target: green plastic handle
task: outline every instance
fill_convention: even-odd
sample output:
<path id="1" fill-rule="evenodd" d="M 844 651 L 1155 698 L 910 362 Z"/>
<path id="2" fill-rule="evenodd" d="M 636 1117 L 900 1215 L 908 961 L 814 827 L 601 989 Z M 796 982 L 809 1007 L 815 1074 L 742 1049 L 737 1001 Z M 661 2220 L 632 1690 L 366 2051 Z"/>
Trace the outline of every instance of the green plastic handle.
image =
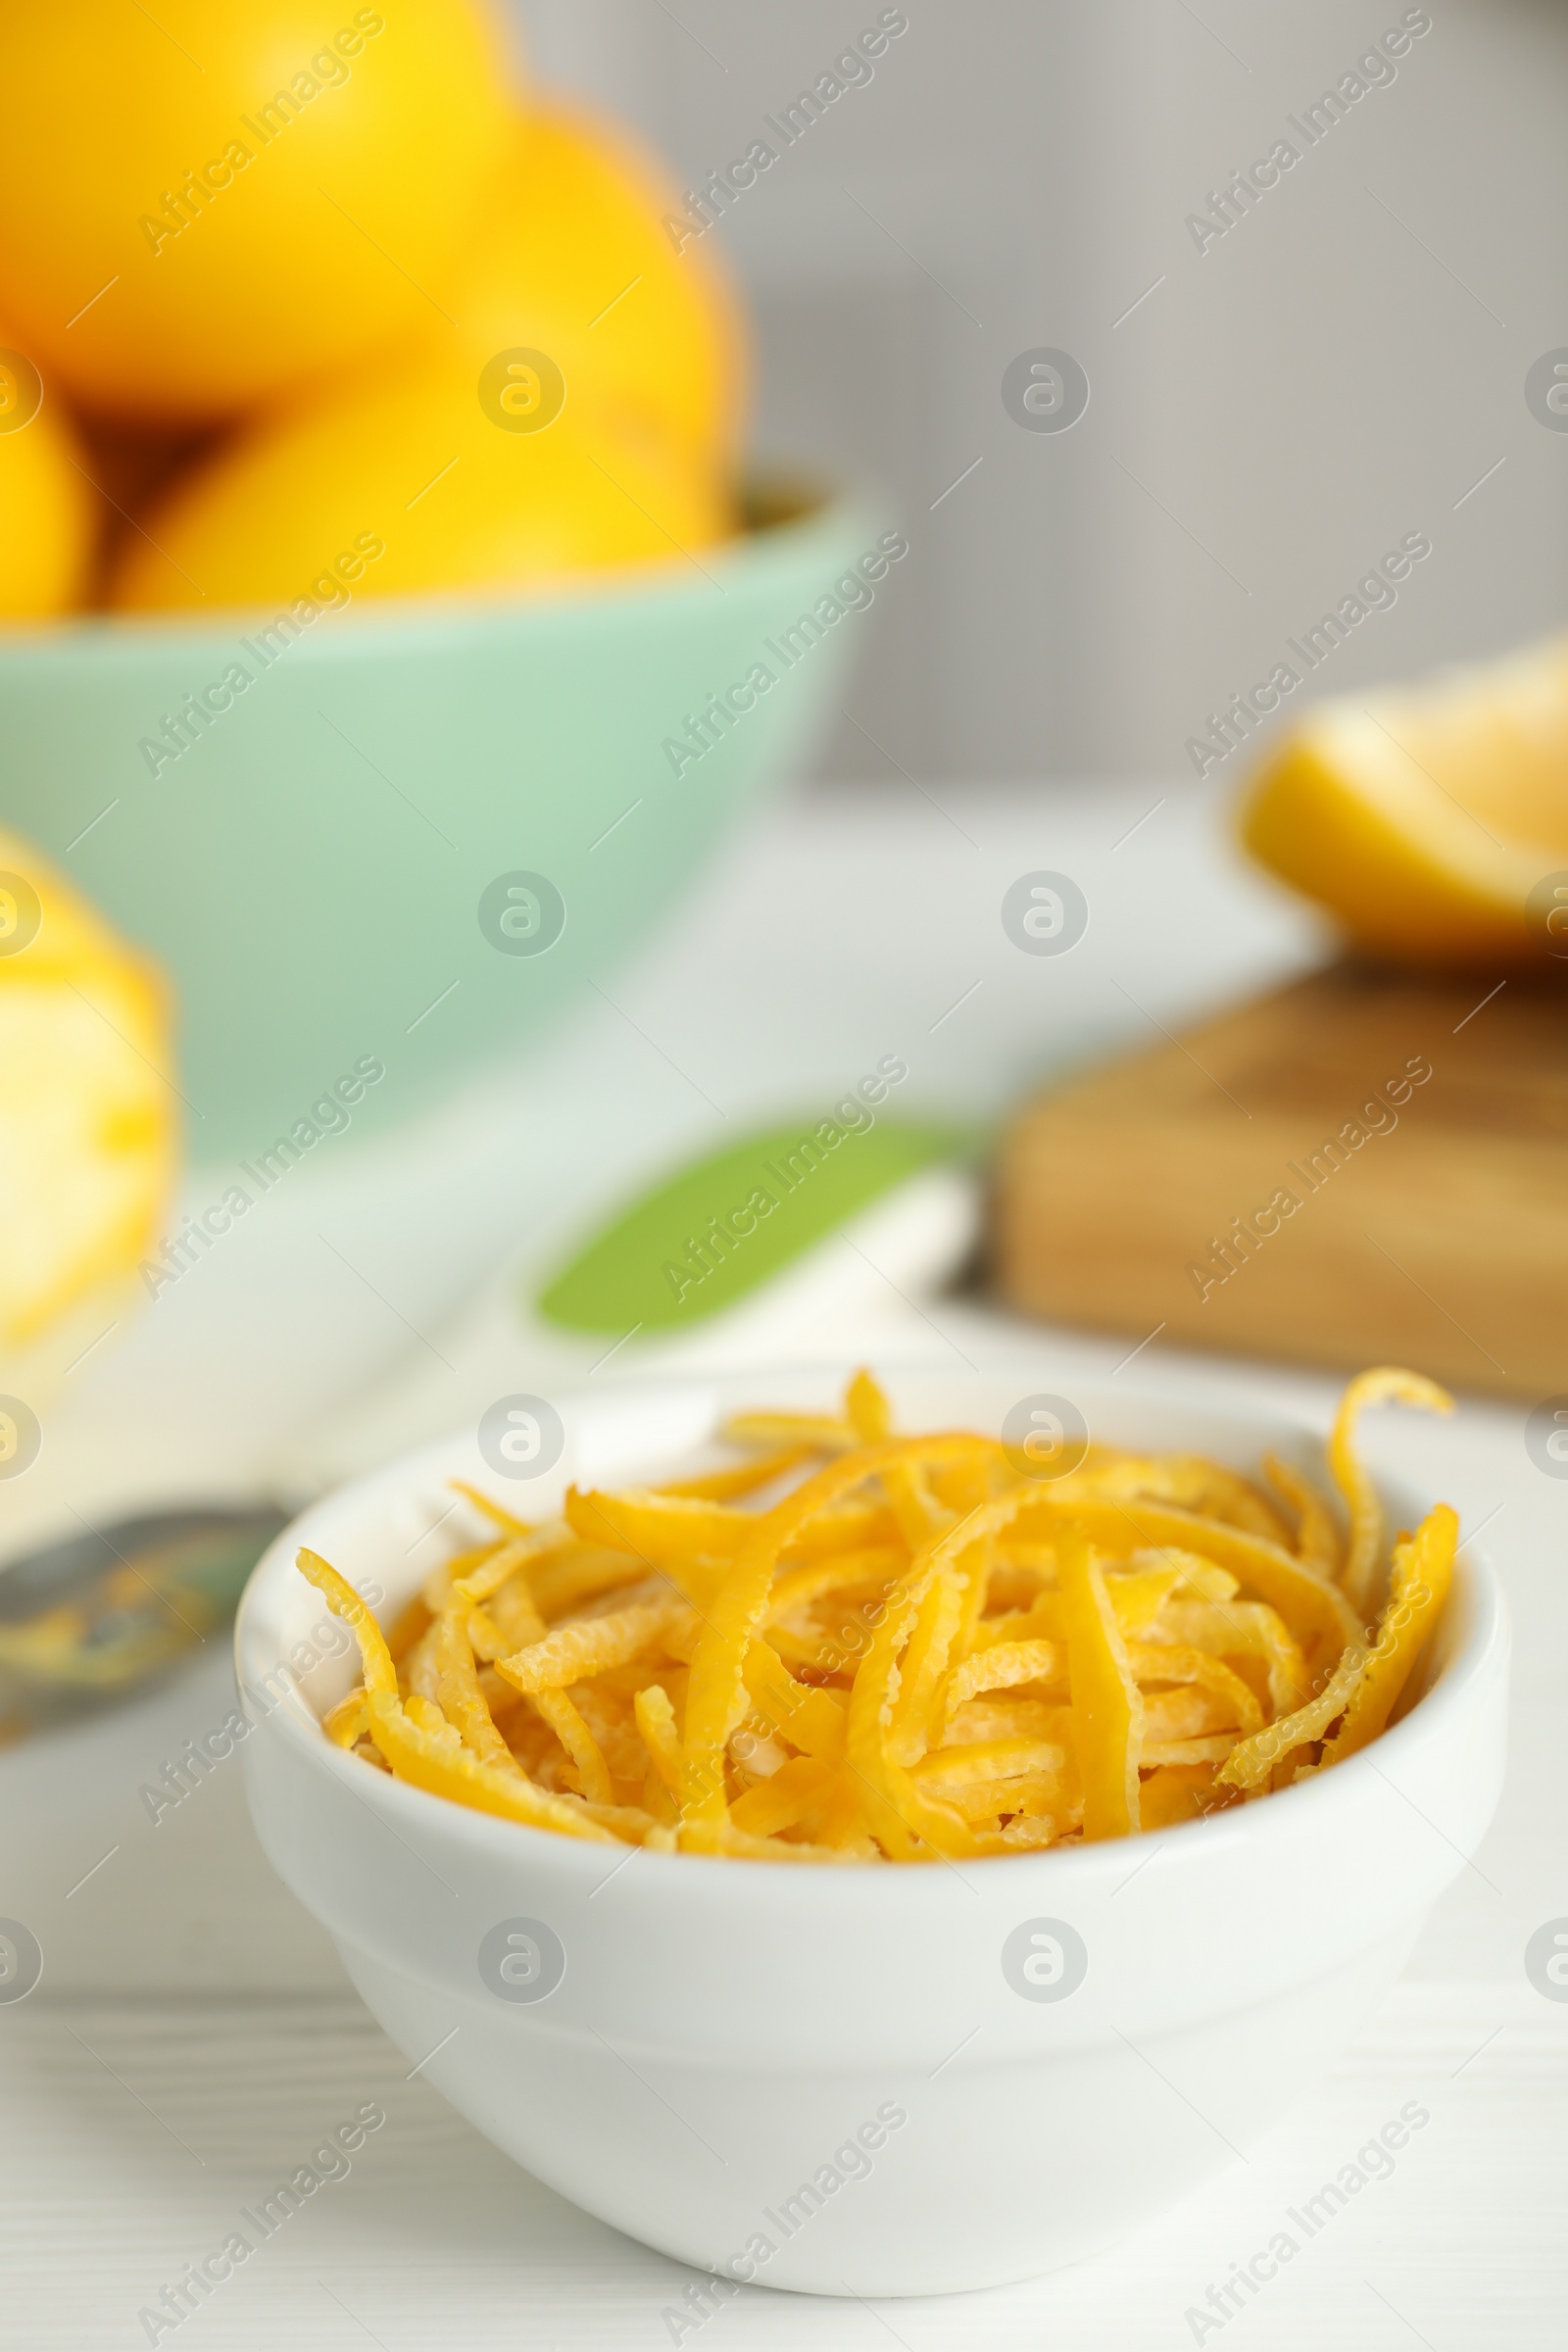
<path id="1" fill-rule="evenodd" d="M 692 1326 L 737 1301 L 885 1193 L 925 1168 L 962 1152 L 970 1140 L 961 1130 L 882 1119 L 858 1128 L 829 1119 L 763 1132 L 685 1168 L 631 1204 L 550 1280 L 537 1299 L 537 1313 L 559 1327 L 581 1333 L 624 1335 L 633 1325 L 656 1332 Z"/>

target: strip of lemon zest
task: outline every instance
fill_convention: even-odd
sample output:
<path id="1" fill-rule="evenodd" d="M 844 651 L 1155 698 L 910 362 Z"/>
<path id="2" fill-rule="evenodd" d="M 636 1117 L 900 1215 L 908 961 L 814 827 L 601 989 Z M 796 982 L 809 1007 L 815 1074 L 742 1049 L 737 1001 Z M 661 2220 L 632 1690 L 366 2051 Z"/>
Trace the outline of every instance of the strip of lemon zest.
<path id="1" fill-rule="evenodd" d="M 1327 1503 L 1301 1472 L 1270 1452 L 1263 1458 L 1263 1470 L 1269 1484 L 1297 1515 L 1295 1547 L 1303 1564 L 1319 1574 L 1337 1581 L 1343 1571 L 1345 1547 L 1343 1535 Z"/>
<path id="2" fill-rule="evenodd" d="M 1382 1538 L 1382 1510 L 1375 1487 L 1357 1453 L 1355 1443 L 1359 1415 L 1371 1405 L 1393 1401 L 1449 1414 L 1454 1408 L 1449 1393 L 1425 1377 L 1397 1367 L 1375 1367 L 1354 1377 L 1346 1388 L 1337 1411 L 1328 1449 L 1330 1471 L 1347 1504 L 1350 1533 L 1342 1578 L 1343 1588 L 1360 1626 L 1365 1624 L 1371 1610 Z"/>
<path id="3" fill-rule="evenodd" d="M 608 1668 L 625 1665 L 649 1652 L 666 1630 L 689 1617 L 687 1603 L 672 1594 L 668 1599 L 637 1603 L 610 1615 L 574 1621 L 556 1628 L 515 1654 L 495 1659 L 497 1672 L 515 1689 L 530 1696 L 542 1690 L 565 1689 Z"/>
<path id="4" fill-rule="evenodd" d="M 960 1434 L 896 1441 L 858 1450 L 824 1466 L 752 1525 L 752 1532 L 711 1596 L 693 1659 L 684 1737 L 685 1768 L 681 1842 L 692 1850 L 714 1851 L 726 1817 L 724 1748 L 746 1706 L 744 1671 L 748 1647 L 763 1616 L 779 1556 L 826 1509 L 897 1461 L 919 1458 L 956 1459 L 973 1452 L 982 1442 Z"/>
<path id="5" fill-rule="evenodd" d="M 1058 1775 L 1067 1761 L 1065 1749 L 1059 1743 L 1023 1738 L 1010 1738 L 947 1746 L 932 1750 L 908 1769 L 916 1785 L 939 1785 L 944 1788 L 981 1781 L 1003 1781 L 1026 1774 Z"/>
<path id="6" fill-rule="evenodd" d="M 793 1444 L 736 1466 L 704 1473 L 688 1479 L 661 1483 L 654 1493 L 681 1498 L 728 1501 L 751 1494 L 816 1455 L 821 1448 L 804 1444 Z"/>
<path id="7" fill-rule="evenodd" d="M 1396 1548 L 1391 1592 L 1363 1676 L 1350 1696 L 1340 1730 L 1325 1746 L 1321 1762 L 1327 1767 L 1356 1752 L 1384 1731 L 1444 1608 L 1451 1584 L 1456 1554 L 1458 1521 L 1450 1506 L 1439 1505 L 1426 1519 L 1412 1540 Z"/>
<path id="8" fill-rule="evenodd" d="M 668 1794 L 678 1798 L 681 1788 L 681 1760 L 679 1737 L 671 1699 L 662 1684 L 653 1684 L 636 1692 L 634 1699 L 634 1719 L 658 1778 Z"/>
<path id="9" fill-rule="evenodd" d="M 335 1745 L 350 1749 L 369 1732 L 367 1692 L 362 1685 L 332 1707 L 322 1721 L 322 1729 Z"/>
<path id="10" fill-rule="evenodd" d="M 1100 1566 L 1083 1533 L 1076 1526 L 1066 1529 L 1058 1544 L 1073 1714 L 1077 1728 L 1077 1760 L 1084 1789 L 1084 1838 L 1090 1841 L 1136 1832 L 1140 1825 L 1138 1770 L 1142 1740 L 1144 1708 Z"/>
<path id="11" fill-rule="evenodd" d="M 1157 1682 L 1197 1687 L 1224 1699 L 1235 1709 L 1237 1728 L 1245 1736 L 1262 1728 L 1263 1714 L 1257 1695 L 1223 1660 L 1198 1648 L 1187 1645 L 1129 1642 L 1126 1646 L 1129 1666 L 1141 1689 Z"/>
<path id="12" fill-rule="evenodd" d="M 517 1518 L 498 1502 L 468 1482 L 459 1479 L 452 1479 L 447 1482 L 453 1490 L 463 1495 L 488 1519 L 512 1536 L 526 1536 L 533 1532 L 530 1524 Z"/>
<path id="13" fill-rule="evenodd" d="M 331 1565 L 312 1550 L 301 1549 L 297 1563 L 301 1571 L 323 1593 L 333 1611 L 352 1627 L 361 1645 L 371 1736 L 394 1776 L 461 1803 L 523 1823 L 602 1842 L 615 1842 L 613 1834 L 588 1818 L 567 1800 L 537 1788 L 523 1777 L 503 1774 L 465 1751 L 452 1726 L 428 1730 L 406 1711 L 398 1695 L 396 1669 L 381 1631 L 368 1607 Z"/>
<path id="14" fill-rule="evenodd" d="M 1277 1610 L 1312 1659 L 1337 1654 L 1363 1632 L 1361 1624 L 1341 1589 L 1324 1583 L 1282 1548 L 1217 1521 L 1200 1518 L 1176 1507 L 1139 1501 L 1124 1504 L 1083 1503 L 1071 1506 L 1075 1521 L 1095 1543 L 1115 1549 L 1129 1545 L 1170 1547 L 1185 1553 L 1197 1552 L 1250 1586 Z M 1036 1508 L 1052 1509 L 1049 1499 L 1037 1498 Z"/>
<path id="15" fill-rule="evenodd" d="M 983 1692 L 1037 1681 L 1048 1682 L 1057 1678 L 1065 1669 L 1065 1654 L 1059 1642 L 1038 1638 L 1001 1642 L 978 1650 L 953 1668 L 942 1690 L 942 1714 L 944 1737 L 959 1707 L 972 1697 Z"/>
<path id="16" fill-rule="evenodd" d="M 758 1835 L 776 1835 L 795 1826 L 827 1796 L 837 1776 L 834 1766 L 803 1755 L 786 1763 L 775 1773 L 738 1797 L 730 1807 L 731 1828 Z"/>

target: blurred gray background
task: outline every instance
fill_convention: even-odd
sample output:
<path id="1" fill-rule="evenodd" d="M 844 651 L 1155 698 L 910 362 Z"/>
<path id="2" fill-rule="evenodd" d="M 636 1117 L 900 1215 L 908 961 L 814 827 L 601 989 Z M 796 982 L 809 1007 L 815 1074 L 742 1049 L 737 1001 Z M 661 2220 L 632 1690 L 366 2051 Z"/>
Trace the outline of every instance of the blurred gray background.
<path id="1" fill-rule="evenodd" d="M 1288 126 L 1408 12 L 1397 0 L 907 0 L 908 30 L 736 203 L 717 230 L 754 304 L 760 368 L 754 446 L 880 484 L 912 551 L 889 582 L 824 772 L 843 777 L 1191 776 L 1186 741 L 1408 532 L 1428 535 L 1434 554 L 1324 663 L 1304 691 L 1340 691 L 1455 658 L 1488 654 L 1557 625 L 1568 600 L 1568 434 L 1544 429 L 1523 399 L 1527 368 L 1568 337 L 1568 11 L 1556 0 L 1433 0 L 1430 30 L 1236 226 L 1200 253 L 1186 220 L 1236 169 L 1266 155 Z M 737 156 L 883 12 L 873 0 L 514 0 L 538 77 L 601 101 L 640 126 L 689 186 Z M 1041 345 L 1071 352 L 1092 382 L 1088 413 L 1063 434 L 1020 430 L 999 392 L 1007 362 Z"/>

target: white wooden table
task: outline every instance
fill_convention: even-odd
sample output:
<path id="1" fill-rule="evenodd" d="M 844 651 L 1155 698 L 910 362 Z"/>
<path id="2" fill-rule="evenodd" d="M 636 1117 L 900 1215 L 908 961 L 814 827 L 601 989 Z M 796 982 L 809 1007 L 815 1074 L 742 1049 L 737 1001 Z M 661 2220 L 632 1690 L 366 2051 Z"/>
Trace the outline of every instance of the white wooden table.
<path id="1" fill-rule="evenodd" d="M 1568 1914 L 1562 1672 L 1568 1655 L 1568 1489 L 1532 1465 L 1521 1433 L 1532 1398 L 1465 1406 L 1455 1424 L 1383 1415 L 1371 1432 L 1378 1464 L 1457 1505 L 1504 1572 L 1517 1641 L 1511 1778 L 1492 1837 L 1441 1904 L 1396 1994 L 1316 2094 L 1228 2172 L 1113 2258 L 991 2295 L 921 2304 L 822 2302 L 749 2289 L 694 2331 L 680 2326 L 690 2276 L 564 2205 L 494 2151 L 415 2077 L 350 1992 L 326 1941 L 271 1878 L 248 1829 L 235 1774 L 218 1777 L 155 1829 L 137 1806 L 137 1784 L 212 1719 L 227 1668 L 221 1657 L 94 1731 L 0 1755 L 0 1916 L 47 1908 L 49 1973 L 28 2001 L 0 2007 L 0 2341 L 32 2352 L 92 2352 L 150 2340 L 138 2315 L 357 2108 L 376 2102 L 387 2118 L 351 2161 L 164 2341 L 248 2352 L 587 2347 L 771 2345 L 1158 2348 L 1219 2341 L 1297 2352 L 1543 2348 L 1562 2342 L 1568 2281 L 1568 2010 L 1527 1982 L 1523 1946 L 1543 1922 Z M 1188 835 L 1176 857 L 1153 819 L 1119 853 L 1109 845 L 1160 796 L 1156 789 L 961 803 L 972 854 L 931 810 L 850 801 L 786 818 L 732 863 L 681 937 L 651 960 L 636 990 L 639 1022 L 707 1080 L 716 1060 L 755 1101 L 767 1092 L 739 1058 L 757 1054 L 792 1100 L 841 1080 L 840 1062 L 901 1041 L 917 1001 L 932 1081 L 974 1111 L 1000 1101 L 1031 1064 L 1141 1026 L 1110 984 L 1115 973 L 1160 1020 L 1298 957 L 1301 932 L 1269 932 L 1265 904 Z M 987 1022 L 965 1043 L 942 1010 L 974 976 L 967 927 L 943 911 L 993 899 L 1015 871 L 1075 863 L 1117 877 L 1115 955 L 1059 976 L 1048 1004 L 1022 958 L 985 963 Z M 1207 2296 L 1410 2100 L 1431 2113 L 1389 2178 L 1371 2181 L 1244 2308 L 1216 2324 Z M 1259 1394 L 1324 1421 L 1334 1384 L 1258 1367 L 1178 1358 L 1154 1344 L 1122 1378 L 1193 1400 Z M 973 1348 L 1024 1346 L 1060 1379 L 1107 1373 L 1126 1347 L 1058 1333 L 1009 1334 L 944 1308 L 935 1319 Z M 798 1024 L 837 1006 L 814 1055 Z M 605 1055 L 628 1050 L 609 1014 Z"/>
<path id="2" fill-rule="evenodd" d="M 258 2352 L 347 2352 L 369 2341 L 389 2352 L 669 2345 L 692 2275 L 581 2215 L 500 2157 L 416 2078 L 351 1997 L 292 2003 L 77 2005 L 8 2020 L 4 2040 L 4 2339 L 30 2352 L 104 2352 L 149 2340 L 137 2315 L 363 2103 L 376 2102 L 387 2116 L 342 2179 L 322 2186 L 196 2313 L 159 2341 Z M 869 2347 L 900 2340 L 914 2352 L 1057 2345 L 1147 2352 L 1197 2340 L 1185 2314 L 1258 2248 L 1407 2101 L 1420 2101 L 1432 2118 L 1385 2178 L 1333 2217 L 1250 2305 L 1201 2340 L 1263 2347 L 1387 2352 L 1422 2340 L 1436 2352 L 1494 2352 L 1561 2343 L 1568 2250 L 1563 2225 L 1568 2042 L 1564 2022 L 1521 1981 L 1511 1984 L 1408 1982 L 1315 2097 L 1239 2166 L 1118 2254 L 1044 2280 L 980 2296 L 860 2306 L 746 2289 L 699 2330 L 706 2352 L 729 2345 Z"/>

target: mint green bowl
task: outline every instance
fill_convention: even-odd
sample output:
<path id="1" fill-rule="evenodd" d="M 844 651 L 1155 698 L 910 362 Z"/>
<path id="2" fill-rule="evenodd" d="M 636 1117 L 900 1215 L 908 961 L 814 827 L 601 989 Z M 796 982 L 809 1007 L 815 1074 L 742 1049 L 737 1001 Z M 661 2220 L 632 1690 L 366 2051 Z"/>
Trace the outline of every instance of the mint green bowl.
<path id="1" fill-rule="evenodd" d="M 36 843 L 172 975 L 181 1004 L 180 1070 L 193 1157 L 263 1152 L 366 1056 L 386 1068 L 354 1113 L 362 1130 L 424 1107 L 467 1074 L 546 1033 L 567 1004 L 662 920 L 749 801 L 805 760 L 839 689 L 858 616 L 835 619 L 786 666 L 780 638 L 877 542 L 877 522 L 851 500 L 789 507 L 775 498 L 771 519 L 694 564 L 553 600 L 366 602 L 275 640 L 269 666 L 258 634 L 270 618 L 229 612 L 197 621 L 97 619 L 0 635 L 0 821 Z M 480 927 L 480 898 L 501 876 L 544 875 L 564 904 L 564 928 L 545 953 L 500 952 Z M 698 758 L 669 754 L 665 741 L 698 743 L 685 722 L 761 662 L 776 681 Z M 148 752 L 188 698 L 220 685 L 232 662 L 252 678 L 175 759 Z M 526 938 L 530 902 L 505 927 Z"/>

